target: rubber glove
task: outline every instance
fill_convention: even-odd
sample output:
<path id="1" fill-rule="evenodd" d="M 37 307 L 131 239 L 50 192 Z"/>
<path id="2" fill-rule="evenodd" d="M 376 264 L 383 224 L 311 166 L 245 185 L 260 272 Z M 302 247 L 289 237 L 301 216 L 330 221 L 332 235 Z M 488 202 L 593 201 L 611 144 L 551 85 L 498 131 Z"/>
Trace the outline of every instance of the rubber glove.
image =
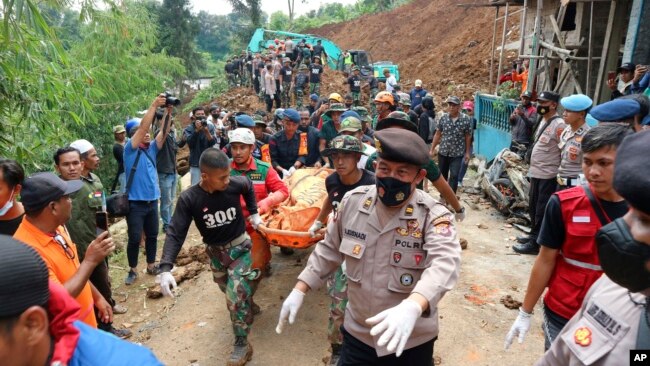
<path id="1" fill-rule="evenodd" d="M 160 284 L 162 294 L 165 296 L 174 297 L 172 290 L 176 290 L 177 284 L 173 276 L 170 272 L 163 272 L 158 275 L 155 282 Z"/>
<path id="2" fill-rule="evenodd" d="M 518 343 L 523 343 L 526 334 L 530 328 L 530 319 L 533 313 L 526 313 L 520 306 L 518 316 L 506 336 L 504 345 L 504 349 L 508 349 L 512 343 L 515 336 L 518 335 Z"/>
<path id="3" fill-rule="evenodd" d="M 294 167 L 293 165 L 289 170 L 289 174 L 292 175 L 293 175 L 294 172 L 295 174 L 296 169 L 295 165 Z"/>
<path id="4" fill-rule="evenodd" d="M 374 325 L 370 331 L 371 336 L 376 336 L 382 334 L 377 343 L 379 347 L 388 344 L 387 349 L 390 352 L 395 351 L 398 358 L 401 355 L 407 341 L 413 330 L 415 323 L 422 313 L 422 307 L 416 302 L 409 299 L 405 299 L 398 305 L 383 311 L 373 317 L 366 319 L 366 323 L 370 325 Z"/>
<path id="5" fill-rule="evenodd" d="M 465 218 L 465 212 L 464 208 L 459 211 L 456 211 L 455 214 L 455 220 L 458 222 L 462 222 Z"/>
<path id="6" fill-rule="evenodd" d="M 296 316 L 298 311 L 302 305 L 305 295 L 303 292 L 295 288 L 291 292 L 287 297 L 283 303 L 280 314 L 279 321 L 276 327 L 276 333 L 281 334 L 283 329 L 286 324 L 288 319 L 289 324 L 294 324 Z"/>
<path id="7" fill-rule="evenodd" d="M 252 215 L 249 218 L 249 220 L 253 228 L 256 230 L 261 223 L 262 225 L 262 220 L 259 214 L 257 213 Z"/>
<path id="8" fill-rule="evenodd" d="M 324 226 L 322 222 L 318 220 L 315 220 L 308 230 L 309 233 L 311 237 L 315 237 L 316 236 L 316 232 L 322 228 Z"/>
<path id="9" fill-rule="evenodd" d="M 283 179 L 285 178 L 289 178 L 291 176 L 291 172 L 285 169 L 282 169 Z"/>

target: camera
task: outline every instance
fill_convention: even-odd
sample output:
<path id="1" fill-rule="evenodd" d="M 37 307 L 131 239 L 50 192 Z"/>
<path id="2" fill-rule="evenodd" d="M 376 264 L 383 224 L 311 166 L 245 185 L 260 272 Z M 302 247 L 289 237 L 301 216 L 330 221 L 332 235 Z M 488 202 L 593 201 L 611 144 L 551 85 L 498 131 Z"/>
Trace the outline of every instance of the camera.
<path id="1" fill-rule="evenodd" d="M 179 106 L 181 103 L 180 99 L 179 99 L 175 97 L 170 93 L 169 92 L 165 92 L 166 101 L 166 105 L 167 107 L 172 106 Z"/>
<path id="2" fill-rule="evenodd" d="M 200 124 L 204 127 L 207 127 L 208 123 L 207 118 L 205 117 L 200 117 L 196 118 L 202 123 Z"/>

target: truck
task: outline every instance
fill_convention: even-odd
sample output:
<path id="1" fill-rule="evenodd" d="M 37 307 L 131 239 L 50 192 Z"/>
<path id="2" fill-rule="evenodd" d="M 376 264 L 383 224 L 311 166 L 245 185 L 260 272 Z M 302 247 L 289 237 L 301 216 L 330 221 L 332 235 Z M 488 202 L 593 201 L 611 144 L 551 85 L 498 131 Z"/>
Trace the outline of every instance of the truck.
<path id="1" fill-rule="evenodd" d="M 302 34 L 283 31 L 277 31 L 258 28 L 252 36 L 247 48 L 249 52 L 256 53 L 262 52 L 269 49 L 269 46 L 275 45 L 275 39 L 280 38 L 284 39 L 289 38 L 296 44 L 304 40 L 305 44 L 315 45 L 318 40 L 320 40 L 326 54 L 327 65 L 332 69 L 345 71 L 344 52 L 333 42 L 326 38 L 311 34 Z M 385 78 L 383 74 L 383 69 L 388 69 L 393 76 L 399 81 L 399 70 L 397 65 L 389 61 L 383 61 L 373 62 L 371 55 L 368 51 L 357 49 L 346 50 L 352 58 L 352 63 L 360 68 L 361 74 L 365 79 L 373 75 L 381 82 L 385 82 Z"/>

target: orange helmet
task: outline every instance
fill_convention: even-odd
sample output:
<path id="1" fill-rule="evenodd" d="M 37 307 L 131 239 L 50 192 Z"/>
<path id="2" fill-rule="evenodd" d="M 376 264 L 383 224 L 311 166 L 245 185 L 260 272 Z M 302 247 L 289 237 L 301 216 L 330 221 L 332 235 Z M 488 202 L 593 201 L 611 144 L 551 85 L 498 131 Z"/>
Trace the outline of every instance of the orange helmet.
<path id="1" fill-rule="evenodd" d="M 395 102 L 392 93 L 391 93 L 387 91 L 380 91 L 376 96 L 374 100 L 376 102 L 383 102 L 388 103 L 392 106 L 394 106 Z"/>

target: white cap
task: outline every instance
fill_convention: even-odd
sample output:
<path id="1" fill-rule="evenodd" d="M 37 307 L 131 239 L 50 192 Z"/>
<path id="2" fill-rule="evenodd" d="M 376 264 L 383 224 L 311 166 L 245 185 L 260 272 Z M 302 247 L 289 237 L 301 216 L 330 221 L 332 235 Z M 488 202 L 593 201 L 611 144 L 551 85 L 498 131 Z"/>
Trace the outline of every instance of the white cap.
<path id="1" fill-rule="evenodd" d="M 421 87 L 422 85 L 422 80 L 418 79 L 415 82 L 415 86 L 417 87 Z"/>
<path id="2" fill-rule="evenodd" d="M 75 141 L 70 144 L 70 147 L 77 149 L 82 155 L 95 147 L 88 141 L 84 139 L 80 139 Z"/>
<path id="3" fill-rule="evenodd" d="M 250 145 L 254 145 L 256 140 L 254 133 L 250 129 L 246 128 L 238 128 L 232 131 L 229 131 L 228 135 L 229 137 L 230 143 L 236 142 L 245 144 Z"/>

